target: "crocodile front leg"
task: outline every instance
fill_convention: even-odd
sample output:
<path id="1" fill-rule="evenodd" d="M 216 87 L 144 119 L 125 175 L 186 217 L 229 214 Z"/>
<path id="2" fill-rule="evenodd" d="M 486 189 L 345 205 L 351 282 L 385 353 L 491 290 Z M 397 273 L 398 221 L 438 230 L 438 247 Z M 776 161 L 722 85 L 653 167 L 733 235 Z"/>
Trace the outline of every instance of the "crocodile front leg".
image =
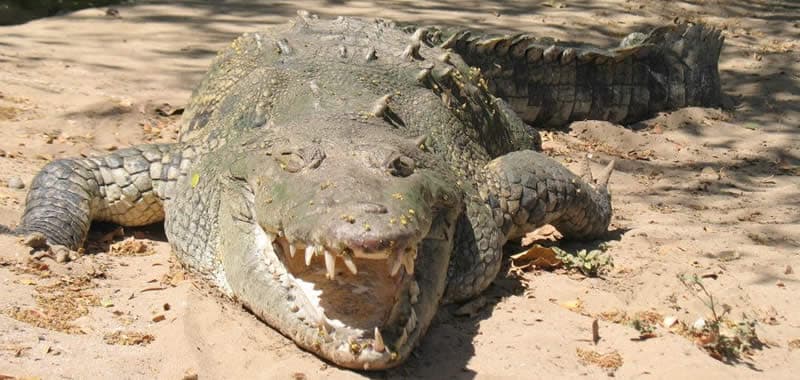
<path id="1" fill-rule="evenodd" d="M 35 177 L 27 196 L 25 212 L 16 233 L 21 234 L 41 233 L 46 237 L 49 244 L 65 246 L 72 249 L 82 247 L 92 221 L 105 221 L 117 223 L 124 226 L 139 226 L 162 221 L 165 213 L 164 208 L 165 202 L 171 198 L 176 181 L 185 171 L 194 155 L 194 149 L 176 144 L 155 144 L 123 149 L 104 156 L 75 159 L 63 159 L 49 163 Z"/>
<path id="2" fill-rule="evenodd" d="M 494 280 L 501 266 L 503 237 L 493 217 L 491 209 L 475 194 L 474 196 L 466 198 L 466 210 L 457 221 L 453 253 L 448 270 L 448 283 L 445 295 L 445 302 L 455 302 L 472 298 L 484 290 Z"/>
<path id="3" fill-rule="evenodd" d="M 611 216 L 611 197 L 606 187 L 613 165 L 612 161 L 595 184 L 588 172 L 580 177 L 570 172 L 559 163 L 543 154 L 532 151 L 518 151 L 501 156 L 486 165 L 481 176 L 485 184 L 481 189 L 481 198 L 468 199 L 466 212 L 460 219 L 456 229 L 454 253 L 450 264 L 446 301 L 455 302 L 472 298 L 484 290 L 494 279 L 499 271 L 502 257 L 502 246 L 509 240 L 518 238 L 544 224 L 552 224 L 567 237 L 575 239 L 590 239 L 600 237 L 607 231 Z"/>
<path id="4" fill-rule="evenodd" d="M 608 165 L 595 184 L 588 169 L 588 161 L 583 173 L 580 177 L 572 173 L 559 163 L 543 154 L 532 151 L 518 151 L 502 156 L 487 164 L 484 170 L 488 185 L 483 191 L 488 202 L 494 211 L 495 221 L 501 227 L 505 241 L 518 238 L 544 224 L 550 224 L 554 226 L 567 237 L 573 239 L 591 239 L 600 237 L 606 233 L 612 215 L 611 196 L 607 189 L 607 182 L 613 168 L 613 161 Z"/>

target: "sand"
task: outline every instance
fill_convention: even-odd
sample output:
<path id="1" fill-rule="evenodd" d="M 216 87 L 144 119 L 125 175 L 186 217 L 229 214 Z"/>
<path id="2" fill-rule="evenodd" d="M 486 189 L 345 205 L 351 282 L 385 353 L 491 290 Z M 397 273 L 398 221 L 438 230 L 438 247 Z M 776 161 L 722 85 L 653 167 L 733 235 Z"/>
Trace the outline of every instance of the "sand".
<path id="1" fill-rule="evenodd" d="M 545 133 L 545 151 L 574 170 L 585 152 L 593 153 L 593 169 L 614 158 L 618 168 L 611 180 L 615 214 L 607 251 L 616 265 L 599 279 L 562 271 L 527 270 L 502 275 L 485 294 L 486 305 L 466 317 L 444 308 L 409 361 L 400 368 L 373 375 L 379 378 L 606 378 L 792 378 L 800 369 L 800 307 L 797 303 L 800 266 L 800 90 L 800 6 L 790 1 L 669 1 L 633 0 L 520 2 L 302 1 L 275 3 L 256 1 L 201 2 L 180 0 L 161 3 L 138 1 L 109 13 L 102 7 L 0 28 L 0 224 L 14 228 L 22 212 L 26 190 L 4 186 L 19 179 L 26 186 L 48 160 L 104 152 L 138 143 L 175 141 L 177 118 L 170 110 L 182 107 L 218 49 L 243 32 L 286 21 L 301 7 L 324 17 L 342 15 L 391 18 L 398 21 L 509 30 L 611 46 L 626 33 L 686 18 L 723 28 L 726 41 L 720 65 L 725 101 L 724 109 L 689 108 L 661 114 L 629 127 L 589 121 Z M 123 230 L 132 241 L 110 236 L 114 245 L 101 239 L 109 228 L 95 230 L 86 255 L 66 265 L 48 258 L 28 263 L 28 250 L 7 234 L 0 238 L 0 378 L 183 378 L 361 378 L 366 374 L 336 369 L 303 350 L 175 265 L 161 227 Z M 731 364 L 716 360 L 675 327 L 712 317 L 710 309 L 677 279 L 679 274 L 698 275 L 729 321 L 757 320 L 756 333 L 763 344 Z M 625 316 L 651 323 L 652 330 L 645 340 Z M 598 320 L 600 341 L 593 343 L 592 321 Z M 663 326 L 663 318 L 678 320 L 670 329 Z"/>

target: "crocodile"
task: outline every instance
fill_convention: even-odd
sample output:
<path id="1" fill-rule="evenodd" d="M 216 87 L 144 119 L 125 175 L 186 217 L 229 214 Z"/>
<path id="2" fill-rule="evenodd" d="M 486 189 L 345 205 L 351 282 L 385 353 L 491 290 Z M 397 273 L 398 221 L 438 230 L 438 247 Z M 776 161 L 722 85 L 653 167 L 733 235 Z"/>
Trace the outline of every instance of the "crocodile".
<path id="1" fill-rule="evenodd" d="M 80 248 L 93 220 L 136 226 L 163 221 L 169 244 L 181 263 L 301 347 L 341 367 L 374 371 L 400 365 L 420 341 L 441 304 L 469 300 L 488 287 L 500 270 L 504 244 L 548 223 L 572 239 L 603 239 L 613 214 L 607 182 L 615 164 L 612 160 L 595 180 L 588 168 L 577 175 L 543 153 L 537 127 L 588 118 L 630 122 L 656 111 L 693 104 L 713 105 L 720 99 L 716 61 L 722 42 L 720 33 L 700 25 L 678 24 L 631 36 L 620 48 L 607 50 L 537 39 L 528 35 L 495 36 L 422 27 L 411 33 L 389 21 L 348 18 L 325 20 L 302 12 L 292 23 L 242 35 L 220 53 L 193 94 L 180 121 L 180 137 L 176 143 L 133 146 L 100 156 L 56 160 L 46 165 L 32 181 L 17 234 L 44 236 L 49 245 Z"/>

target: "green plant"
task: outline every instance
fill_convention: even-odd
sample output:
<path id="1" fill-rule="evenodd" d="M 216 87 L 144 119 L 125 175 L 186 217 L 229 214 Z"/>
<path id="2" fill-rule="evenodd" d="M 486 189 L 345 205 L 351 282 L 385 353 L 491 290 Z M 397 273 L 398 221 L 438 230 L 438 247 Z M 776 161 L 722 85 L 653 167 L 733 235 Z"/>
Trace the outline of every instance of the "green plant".
<path id="1" fill-rule="evenodd" d="M 731 307 L 725 304 L 720 305 L 698 276 L 694 275 L 689 276 L 681 274 L 678 278 L 682 284 L 711 311 L 711 320 L 707 321 L 700 326 L 690 330 L 690 334 L 695 337 L 697 343 L 713 357 L 724 362 L 735 362 L 748 355 L 755 349 L 763 346 L 755 331 L 756 321 L 743 314 L 742 320 L 737 322 L 730 321 L 727 317 L 731 311 Z M 732 327 L 727 331 L 723 330 L 727 326 Z"/>
<path id="2" fill-rule="evenodd" d="M 611 256 L 606 254 L 602 248 L 600 249 L 589 250 L 583 249 L 574 254 L 561 249 L 557 247 L 552 247 L 557 257 L 563 264 L 566 269 L 572 269 L 577 270 L 589 277 L 595 277 L 613 268 L 613 260 Z"/>

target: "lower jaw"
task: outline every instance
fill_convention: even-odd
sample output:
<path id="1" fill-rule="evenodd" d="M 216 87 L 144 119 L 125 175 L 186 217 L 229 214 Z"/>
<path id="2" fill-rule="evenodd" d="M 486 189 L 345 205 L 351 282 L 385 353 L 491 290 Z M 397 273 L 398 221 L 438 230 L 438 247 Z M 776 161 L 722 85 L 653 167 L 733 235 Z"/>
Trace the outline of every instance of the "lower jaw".
<path id="1" fill-rule="evenodd" d="M 329 307 L 327 311 L 317 304 L 326 302 L 312 301 L 304 289 L 313 284 L 288 273 L 289 280 L 294 284 L 289 290 L 290 308 L 293 312 L 299 326 L 293 338 L 302 347 L 339 366 L 361 370 L 374 370 L 388 368 L 398 365 L 410 353 L 424 323 L 419 318 L 416 311 L 421 290 L 413 274 L 402 274 L 394 281 L 397 288 L 392 303 L 384 307 L 377 306 L 378 313 L 386 316 L 380 319 L 346 320 L 358 314 L 354 309 L 368 309 L 377 307 L 368 303 L 352 305 L 338 310 Z M 334 303 L 347 305 L 347 300 L 339 297 Z"/>
<path id="2" fill-rule="evenodd" d="M 418 270 L 413 274 L 405 274 L 406 278 L 400 282 L 399 296 L 392 308 L 392 313 L 381 325 L 396 326 L 392 329 L 387 327 L 383 332 L 384 350 L 377 346 L 372 331 L 362 331 L 358 334 L 347 334 L 347 328 L 339 328 L 339 336 L 336 327 L 310 320 L 311 315 L 302 316 L 300 304 L 289 308 L 290 314 L 277 311 L 295 302 L 301 302 L 306 295 L 297 292 L 299 288 L 291 273 L 270 245 L 261 252 L 273 268 L 282 267 L 281 271 L 273 272 L 272 277 L 283 290 L 278 293 L 285 294 L 284 302 L 270 296 L 277 305 L 246 305 L 255 313 L 283 334 L 294 340 L 297 345 L 338 366 L 359 370 L 376 370 L 390 368 L 401 364 L 410 354 L 415 345 L 426 330 L 436 311 L 444 291 L 452 244 L 452 240 L 424 239 L 420 245 L 420 253 L 417 265 Z M 450 227 L 448 236 L 452 236 L 453 231 Z"/>
<path id="3" fill-rule="evenodd" d="M 421 269 L 409 276 L 399 294 L 409 295 L 404 306 L 402 298 L 394 308 L 409 306 L 415 310 L 416 322 L 414 328 L 406 331 L 406 338 L 401 338 L 402 334 L 396 326 L 394 330 L 387 328 L 384 337 L 386 348 L 384 352 L 376 352 L 371 346 L 351 345 L 347 338 L 337 339 L 328 332 L 310 328 L 303 321 L 295 320 L 301 327 L 288 335 L 301 347 L 338 366 L 358 370 L 376 370 L 392 368 L 404 362 L 426 331 L 437 310 L 445 289 L 447 272 L 452 245 L 452 241 L 424 240 L 420 249 L 422 261 L 417 267 Z M 402 312 L 400 317 L 395 319 L 400 325 L 409 321 Z M 410 292 L 416 294 L 415 304 L 411 302 Z M 411 290 L 412 284 L 416 284 L 418 289 Z M 404 344 L 398 344 L 398 339 L 404 339 Z M 371 343 L 367 340 L 360 343 Z"/>

